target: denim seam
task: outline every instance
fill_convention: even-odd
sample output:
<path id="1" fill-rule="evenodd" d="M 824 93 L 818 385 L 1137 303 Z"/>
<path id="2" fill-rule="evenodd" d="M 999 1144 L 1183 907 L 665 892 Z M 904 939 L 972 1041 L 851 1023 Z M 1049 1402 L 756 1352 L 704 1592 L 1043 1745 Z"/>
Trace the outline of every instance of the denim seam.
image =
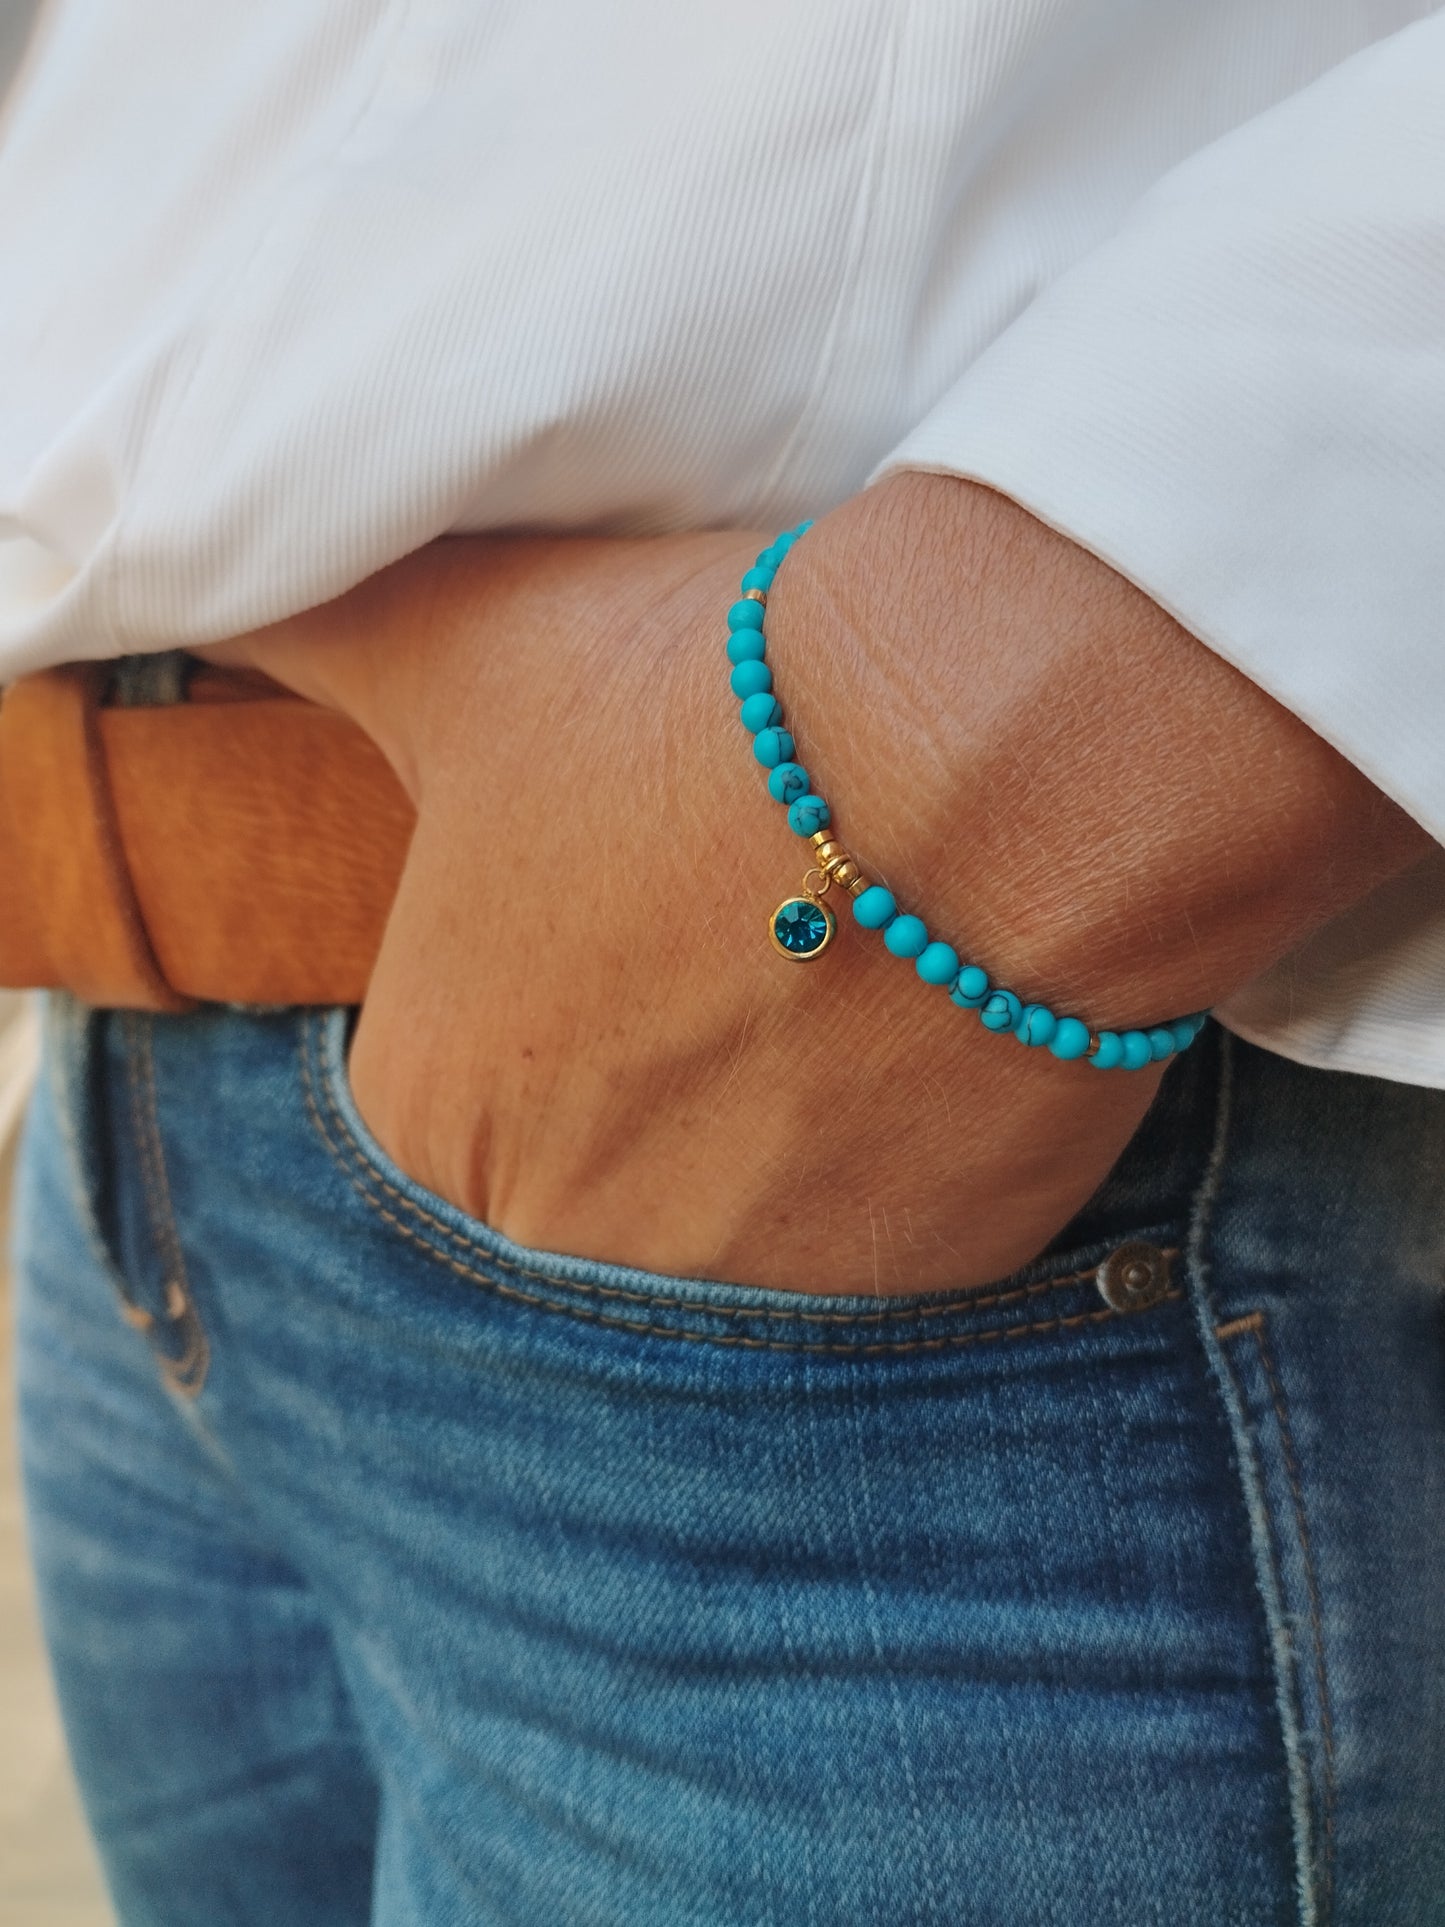
<path id="1" fill-rule="evenodd" d="M 174 1218 L 159 1126 L 150 1020 L 126 1011 L 121 1020 L 127 1066 L 132 1120 L 149 1223 L 166 1276 L 166 1307 L 170 1323 L 186 1325 L 186 1346 L 178 1359 L 157 1350 L 156 1356 L 163 1376 L 178 1392 L 192 1399 L 199 1395 L 209 1369 L 209 1341 L 196 1311 Z M 173 1292 L 180 1295 L 181 1311 L 174 1310 Z"/>
<path id="2" fill-rule="evenodd" d="M 1324 1654 L 1323 1619 L 1314 1555 L 1303 1497 L 1303 1490 L 1286 1403 L 1266 1334 L 1266 1319 L 1261 1312 L 1251 1316 L 1246 1327 L 1253 1337 L 1270 1392 L 1280 1436 L 1281 1453 L 1292 1502 L 1301 1555 L 1311 1632 L 1313 1669 L 1320 1710 L 1320 1736 L 1323 1772 L 1322 1805 L 1323 1833 L 1320 1882 L 1320 1922 L 1329 1920 L 1333 1886 L 1336 1806 L 1336 1770 L 1333 1718 Z"/>
<path id="3" fill-rule="evenodd" d="M 73 1043 L 69 1037 L 59 1035 L 62 1027 L 71 1032 L 93 1019 L 81 1016 L 79 1003 L 66 991 L 53 991 L 46 1000 L 46 1023 L 50 1027 L 46 1046 L 44 1075 L 50 1079 L 53 1093 L 52 1110 L 66 1154 L 68 1187 L 72 1204 L 81 1225 L 91 1257 L 112 1288 L 125 1322 L 142 1331 L 152 1322 L 151 1314 L 131 1298 L 127 1281 L 99 1225 L 77 1127 L 79 1104 L 74 1087 Z"/>
<path id="4" fill-rule="evenodd" d="M 1326 1927 L 1311 1874 L 1311 1822 L 1309 1780 L 1294 1674 L 1294 1655 L 1278 1572 L 1268 1504 L 1238 1383 L 1216 1328 L 1208 1290 L 1209 1263 L 1205 1247 L 1214 1207 L 1222 1186 L 1229 1145 L 1233 1088 L 1233 1051 L 1228 1033 L 1221 1033 L 1215 1140 L 1193 1204 L 1187 1238 L 1187 1273 L 1191 1285 L 1202 1346 L 1220 1392 L 1241 1489 L 1252 1550 L 1256 1584 L 1263 1611 L 1274 1682 L 1275 1707 L 1285 1758 L 1288 1802 L 1293 1838 L 1300 1927 Z"/>
<path id="5" fill-rule="evenodd" d="M 364 1184 L 375 1187 L 409 1214 L 464 1251 L 482 1256 L 487 1264 L 511 1274 L 570 1290 L 658 1309 L 696 1310 L 693 1301 L 593 1284 L 522 1266 L 484 1250 L 475 1239 L 447 1225 L 388 1181 L 377 1171 L 327 1088 L 325 1077 L 313 1073 L 310 1057 L 322 1053 L 314 1032 L 309 1044 L 304 1036 L 300 1044 L 301 1073 L 308 1112 L 332 1159 L 353 1184 L 352 1165 L 358 1168 Z M 789 1309 L 706 1306 L 707 1315 L 740 1319 L 853 1325 L 913 1322 L 1018 1302 L 1093 1279 L 1099 1267 L 1092 1266 L 1000 1292 L 963 1293 L 937 1304 L 911 1309 L 905 1306 L 866 1312 L 813 1312 Z M 316 1101 L 318 1093 L 346 1149 L 339 1151 L 326 1129 Z M 1179 1257 L 1179 1247 L 1163 1247 L 1162 1256 Z"/>
<path id="6" fill-rule="evenodd" d="M 137 1035 L 140 1020 L 134 1012 L 121 1013 L 120 1021 L 125 1054 L 132 1129 L 138 1153 L 140 1175 L 147 1208 L 146 1214 L 152 1235 L 168 1277 L 178 1270 L 175 1245 L 161 1199 L 161 1180 L 155 1165 L 155 1119 L 147 1106 L 146 1087 L 142 1065 L 143 1047 Z"/>
<path id="7" fill-rule="evenodd" d="M 442 1250 L 391 1212 L 370 1189 L 372 1179 L 389 1195 L 412 1208 L 411 1202 L 367 1168 L 359 1175 L 330 1135 L 316 1102 L 313 1079 L 304 1044 L 302 1048 L 303 1095 L 310 1117 L 333 1163 L 365 1203 L 399 1234 L 436 1262 L 503 1297 L 573 1319 L 634 1333 L 728 1347 L 794 1353 L 811 1352 L 854 1358 L 959 1348 L 979 1343 L 1080 1327 L 1140 1314 L 1110 1307 L 1011 1326 L 926 1339 L 864 1345 L 790 1342 L 649 1323 L 622 1318 L 577 1305 L 566 1305 L 508 1284 Z M 687 1301 L 647 1299 L 641 1294 L 619 1294 L 606 1288 L 509 1265 L 503 1260 L 490 1260 L 508 1270 L 569 1291 L 605 1296 L 625 1295 L 662 1308 L 682 1305 Z M 798 1316 L 785 1311 L 751 1314 L 743 1308 L 717 1308 L 732 1316 Z M 1044 1284 L 1040 1289 L 1057 1288 L 1093 1274 L 1087 1272 Z M 338 1126 L 359 1153 L 345 1122 L 327 1100 Z M 1179 1300 L 1185 1294 L 1178 1288 L 1163 1293 L 1155 1304 Z M 969 1305 L 966 1297 L 957 1302 L 960 1309 Z M 867 1322 L 870 1314 L 862 1314 L 857 1322 Z M 688 1307 L 709 1313 L 714 1308 Z M 829 1314 L 846 1320 L 849 1314 Z"/>

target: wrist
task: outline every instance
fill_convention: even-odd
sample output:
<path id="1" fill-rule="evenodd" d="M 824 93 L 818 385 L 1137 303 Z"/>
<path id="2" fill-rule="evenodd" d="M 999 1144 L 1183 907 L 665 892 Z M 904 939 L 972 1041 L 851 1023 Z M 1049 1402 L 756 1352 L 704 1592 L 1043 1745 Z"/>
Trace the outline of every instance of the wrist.
<path id="1" fill-rule="evenodd" d="M 800 732 L 800 757 L 834 805 L 836 834 L 932 929 L 1021 995 L 1082 1016 L 1097 1029 L 1152 1024 L 1216 1002 L 1429 847 L 1424 833 L 1324 742 L 1113 571 L 1000 496 L 954 479 L 903 474 L 822 519 L 785 563 L 769 600 L 770 652 Z"/>

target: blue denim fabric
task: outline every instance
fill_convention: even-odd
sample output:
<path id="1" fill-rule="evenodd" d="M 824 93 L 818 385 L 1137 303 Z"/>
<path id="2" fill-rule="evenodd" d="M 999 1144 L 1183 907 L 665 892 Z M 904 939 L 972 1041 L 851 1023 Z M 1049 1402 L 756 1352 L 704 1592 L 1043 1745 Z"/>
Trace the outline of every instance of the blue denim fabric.
<path id="1" fill-rule="evenodd" d="M 820 1300 L 670 1279 L 519 1249 L 411 1184 L 366 1135 L 345 1084 L 345 1012 L 99 1017 L 58 1001 L 24 1164 L 19 1240 L 23 1453 L 45 1620 L 81 1786 L 125 1927 L 495 1924 L 640 1927 L 964 1923 L 1004 1927 L 1423 1927 L 1445 1920 L 1445 1095 L 1298 1068 L 1210 1032 L 1177 1068 L 1109 1183 L 1041 1260 L 991 1290 L 902 1301 Z"/>

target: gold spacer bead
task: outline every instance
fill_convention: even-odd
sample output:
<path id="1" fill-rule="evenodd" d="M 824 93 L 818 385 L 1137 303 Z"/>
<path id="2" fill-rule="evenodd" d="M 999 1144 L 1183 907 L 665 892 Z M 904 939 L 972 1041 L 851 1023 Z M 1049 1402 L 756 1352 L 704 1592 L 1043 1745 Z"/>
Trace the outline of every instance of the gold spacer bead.
<path id="1" fill-rule="evenodd" d="M 849 851 L 835 838 L 830 830 L 823 830 L 813 834 L 810 840 L 815 847 L 817 868 L 831 881 L 848 890 L 852 896 L 857 897 L 870 886 L 869 880 Z"/>
<path id="2" fill-rule="evenodd" d="M 767 593 L 753 588 L 752 590 L 743 591 L 739 599 L 744 600 L 753 600 L 765 606 L 767 601 Z"/>

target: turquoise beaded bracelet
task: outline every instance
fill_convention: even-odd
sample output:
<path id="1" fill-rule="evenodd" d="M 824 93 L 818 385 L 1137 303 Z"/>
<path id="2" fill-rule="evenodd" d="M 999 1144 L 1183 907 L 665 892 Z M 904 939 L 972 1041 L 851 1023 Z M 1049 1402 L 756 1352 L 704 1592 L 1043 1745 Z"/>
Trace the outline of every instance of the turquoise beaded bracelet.
<path id="1" fill-rule="evenodd" d="M 784 558 L 812 524 L 807 522 L 778 536 L 742 578 L 740 596 L 728 612 L 730 678 L 743 726 L 752 734 L 754 757 L 768 772 L 768 791 L 786 810 L 790 829 L 814 845 L 814 861 L 798 894 L 784 899 L 769 919 L 769 937 L 776 952 L 793 961 L 807 961 L 822 955 L 836 934 L 836 919 L 822 898 L 831 887 L 845 888 L 853 900 L 853 917 L 863 928 L 880 930 L 890 953 L 912 961 L 921 980 L 947 990 L 954 1005 L 977 1012 L 983 1026 L 1067 1060 L 1085 1058 L 1099 1068 L 1139 1069 L 1187 1049 L 1207 1021 L 1201 1012 L 1147 1029 L 1096 1032 L 1078 1016 L 1061 1016 L 992 982 L 980 965 L 963 962 L 951 944 L 933 939 L 919 916 L 900 911 L 891 892 L 868 879 L 851 853 L 830 834 L 830 805 L 812 790 L 807 771 L 795 758 L 795 744 L 774 691 L 763 626 L 768 592 Z"/>

